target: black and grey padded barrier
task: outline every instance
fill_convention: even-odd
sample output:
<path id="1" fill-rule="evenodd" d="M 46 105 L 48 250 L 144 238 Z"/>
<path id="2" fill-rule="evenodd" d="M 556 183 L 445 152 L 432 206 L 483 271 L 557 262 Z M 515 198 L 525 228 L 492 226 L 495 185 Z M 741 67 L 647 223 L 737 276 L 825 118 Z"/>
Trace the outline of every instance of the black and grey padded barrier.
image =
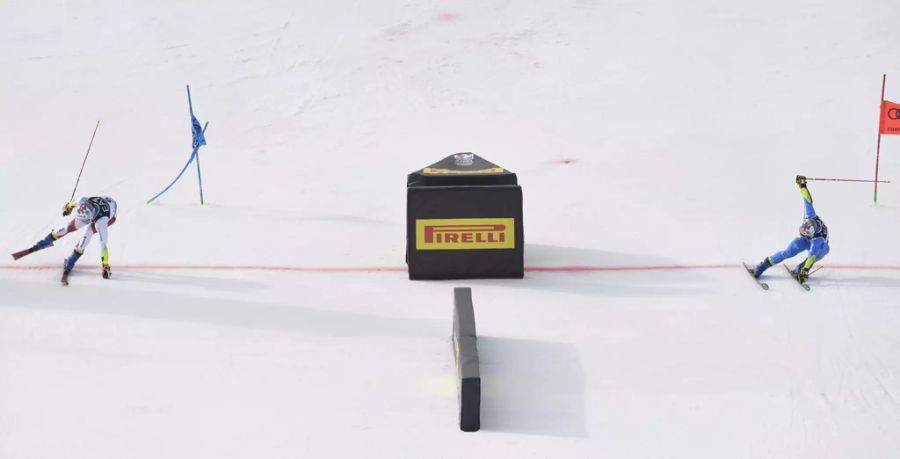
<path id="1" fill-rule="evenodd" d="M 407 175 L 407 257 L 409 280 L 496 278 L 524 278 L 524 247 L 523 192 L 515 174 L 472 153 L 459 153 Z"/>
<path id="2" fill-rule="evenodd" d="M 480 430 L 480 416 L 481 382 L 479 366 L 479 359 L 476 341 L 476 331 L 471 288 L 465 287 L 454 288 L 454 303 L 453 342 L 455 361 L 457 372 L 457 379 L 459 410 L 459 424 L 462 431 L 471 432 Z"/>

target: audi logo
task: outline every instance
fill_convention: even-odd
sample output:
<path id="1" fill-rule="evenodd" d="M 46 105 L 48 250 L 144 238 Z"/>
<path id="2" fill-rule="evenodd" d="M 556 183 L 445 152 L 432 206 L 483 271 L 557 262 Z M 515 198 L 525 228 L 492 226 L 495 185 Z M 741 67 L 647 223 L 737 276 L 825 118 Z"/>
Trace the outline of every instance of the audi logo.
<path id="1" fill-rule="evenodd" d="M 900 108 L 892 108 L 887 111 L 887 117 L 892 120 L 900 120 Z"/>

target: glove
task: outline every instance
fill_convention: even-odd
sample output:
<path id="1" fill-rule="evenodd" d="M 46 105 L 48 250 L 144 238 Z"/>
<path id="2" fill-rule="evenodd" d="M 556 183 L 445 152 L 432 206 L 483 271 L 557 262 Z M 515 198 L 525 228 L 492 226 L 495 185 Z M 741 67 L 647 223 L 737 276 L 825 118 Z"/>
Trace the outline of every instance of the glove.
<path id="1" fill-rule="evenodd" d="M 107 264 L 103 264 L 102 267 L 102 277 L 105 279 L 109 279 L 111 276 L 111 269 L 109 265 Z"/>
<path id="2" fill-rule="evenodd" d="M 73 203 L 69 202 L 67 202 L 64 206 L 62 213 L 63 216 L 66 216 L 70 215 L 74 207 Z"/>
<path id="3" fill-rule="evenodd" d="M 800 187 L 805 187 L 806 185 L 806 177 L 801 175 L 797 175 L 795 181 Z"/>

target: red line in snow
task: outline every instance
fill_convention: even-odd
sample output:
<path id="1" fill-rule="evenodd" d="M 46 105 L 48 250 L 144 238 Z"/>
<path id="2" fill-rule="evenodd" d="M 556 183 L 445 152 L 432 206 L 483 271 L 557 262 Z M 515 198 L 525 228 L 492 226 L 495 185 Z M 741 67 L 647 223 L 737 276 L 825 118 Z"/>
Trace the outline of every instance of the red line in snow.
<path id="1" fill-rule="evenodd" d="M 823 263 L 823 268 L 838 269 L 842 269 L 875 270 L 900 270 L 900 266 L 884 265 L 874 265 L 852 264 L 825 265 L 824 265 Z"/>
<path id="2" fill-rule="evenodd" d="M 324 273 L 386 272 L 407 272 L 406 267 L 304 267 L 282 266 L 240 265 L 161 265 L 139 264 L 125 264 L 123 265 L 114 265 L 114 268 L 121 269 L 148 270 L 203 270 L 226 271 L 278 271 Z M 17 270 L 52 270 L 59 269 L 60 265 L 0 265 L 0 269 Z M 99 269 L 100 265 L 80 265 L 75 269 Z"/>
<path id="3" fill-rule="evenodd" d="M 526 267 L 524 271 L 531 272 L 591 272 L 614 271 L 659 271 L 682 270 L 713 269 L 729 269 L 741 266 L 740 265 L 728 264 L 707 264 L 705 265 L 674 265 L 642 266 L 573 266 L 551 267 Z"/>
<path id="4" fill-rule="evenodd" d="M 202 270 L 225 271 L 273 271 L 319 273 L 352 273 L 375 272 L 407 272 L 407 268 L 399 266 L 391 267 L 380 266 L 360 267 L 311 267 L 289 266 L 241 265 L 193 265 L 139 264 L 114 265 L 115 269 L 154 270 Z M 742 267 L 737 264 L 711 264 L 679 265 L 620 266 L 558 266 L 554 267 L 538 266 L 525 267 L 525 272 L 547 272 L 570 273 L 605 272 L 652 271 L 708 270 L 713 269 L 732 269 Z M 900 265 L 831 264 L 822 267 L 830 269 L 867 270 L 900 270 Z M 60 265 L 8 265 L 0 265 L 0 270 L 28 271 L 33 270 L 53 270 L 60 269 Z M 99 265 L 79 265 L 79 269 L 99 269 Z"/>

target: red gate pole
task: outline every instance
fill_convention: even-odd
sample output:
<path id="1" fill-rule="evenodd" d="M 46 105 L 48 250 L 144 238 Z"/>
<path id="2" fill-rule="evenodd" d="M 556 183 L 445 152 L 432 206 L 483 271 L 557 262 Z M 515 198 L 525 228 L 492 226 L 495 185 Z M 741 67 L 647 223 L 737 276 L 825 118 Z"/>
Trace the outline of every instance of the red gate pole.
<path id="1" fill-rule="evenodd" d="M 886 81 L 886 74 L 883 74 L 883 81 L 881 95 L 881 101 L 879 107 L 879 120 L 878 137 L 876 155 L 876 159 L 874 191 L 874 204 L 877 205 L 877 199 L 878 177 L 880 157 L 880 146 L 883 126 L 882 126 L 884 103 L 884 97 Z"/>

